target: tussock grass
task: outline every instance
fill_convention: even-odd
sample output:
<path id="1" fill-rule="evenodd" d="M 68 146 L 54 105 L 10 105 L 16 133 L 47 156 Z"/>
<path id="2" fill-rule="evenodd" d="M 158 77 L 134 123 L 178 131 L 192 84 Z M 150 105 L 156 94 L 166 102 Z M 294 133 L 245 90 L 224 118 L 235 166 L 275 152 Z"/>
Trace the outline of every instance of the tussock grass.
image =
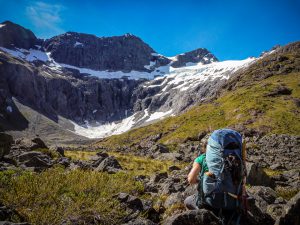
<path id="1" fill-rule="evenodd" d="M 179 168 L 183 168 L 189 164 L 181 162 L 176 162 L 165 160 L 160 160 L 152 159 L 148 157 L 136 156 L 132 154 L 124 154 L 116 152 L 110 152 L 107 154 L 115 156 L 116 158 L 119 162 L 124 170 L 129 171 L 136 175 L 151 175 L 157 172 L 167 172 L 169 167 L 173 165 L 175 165 L 179 167 Z M 73 159 L 83 160 L 87 160 L 89 159 L 96 154 L 96 152 L 84 151 L 65 151 L 65 155 L 72 158 Z"/>
<path id="2" fill-rule="evenodd" d="M 120 207 L 118 202 L 113 196 L 120 192 L 134 193 L 143 191 L 143 186 L 138 182 L 134 181 L 132 174 L 128 173 L 124 173 L 110 174 L 98 172 L 77 170 L 66 172 L 61 168 L 53 168 L 41 173 L 5 171 L 0 173 L 0 197 L 4 204 L 15 209 L 28 220 L 31 224 L 60 224 L 63 220 L 67 220 L 72 217 L 80 217 L 84 218 L 93 215 L 100 215 L 103 224 L 119 224 L 121 219 L 125 214 Z"/>

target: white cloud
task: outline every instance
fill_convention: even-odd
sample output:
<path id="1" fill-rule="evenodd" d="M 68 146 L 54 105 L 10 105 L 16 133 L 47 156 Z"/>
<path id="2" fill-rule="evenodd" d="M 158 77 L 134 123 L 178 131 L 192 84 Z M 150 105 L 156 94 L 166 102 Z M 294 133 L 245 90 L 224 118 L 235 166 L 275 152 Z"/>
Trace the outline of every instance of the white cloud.
<path id="1" fill-rule="evenodd" d="M 36 28 L 39 29 L 39 32 L 47 36 L 50 35 L 54 35 L 59 34 L 64 32 L 64 31 L 61 27 L 62 22 L 61 13 L 65 8 L 65 7 L 59 4 L 50 4 L 42 2 L 36 2 L 26 7 L 26 14 Z"/>

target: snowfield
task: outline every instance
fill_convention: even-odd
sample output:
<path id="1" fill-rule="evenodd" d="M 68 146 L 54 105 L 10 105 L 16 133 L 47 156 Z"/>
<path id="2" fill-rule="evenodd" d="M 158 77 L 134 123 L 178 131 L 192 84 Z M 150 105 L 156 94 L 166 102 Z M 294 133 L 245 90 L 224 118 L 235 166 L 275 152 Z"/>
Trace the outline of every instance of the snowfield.
<path id="1" fill-rule="evenodd" d="M 32 49 L 26 50 L 17 48 L 13 50 L 0 47 L 0 50 L 8 53 L 15 57 L 31 62 L 38 60 L 45 62 L 46 66 L 57 73 L 63 73 L 63 68 L 69 68 L 78 70 L 79 72 L 100 78 L 121 78 L 126 77 L 129 79 L 140 79 L 142 78 L 150 80 L 142 84 L 144 89 L 148 89 L 160 87 L 159 91 L 155 96 L 163 96 L 168 93 L 169 90 L 176 90 L 180 95 L 196 87 L 200 84 L 207 81 L 213 82 L 216 79 L 229 79 L 232 74 L 238 70 L 247 67 L 257 59 L 255 58 L 248 58 L 244 60 L 232 60 L 220 62 L 212 62 L 208 64 L 196 63 L 186 63 L 186 67 L 177 68 L 173 68 L 170 64 L 156 68 L 151 72 L 145 72 L 133 71 L 126 73 L 119 71 L 113 72 L 92 70 L 92 69 L 76 67 L 76 66 L 58 63 L 51 57 L 51 53 L 41 51 L 39 46 L 35 46 L 39 49 Z M 150 112 L 149 109 L 146 109 L 129 116 L 121 121 L 104 124 L 99 124 L 97 121 L 94 127 L 87 122 L 82 125 L 76 124 L 75 122 L 71 121 L 74 126 L 74 133 L 90 138 L 101 138 L 125 132 L 139 125 L 159 120 L 168 116 L 174 116 L 172 110 L 159 111 L 155 112 Z M 145 65 L 145 68 L 150 69 L 151 67 L 155 67 L 155 62 L 149 62 L 149 65 Z M 83 43 L 76 42 L 73 47 L 80 47 Z M 176 60 L 175 57 L 169 57 L 169 59 Z M 158 53 L 152 53 L 152 55 L 159 55 Z M 96 113 L 95 109 L 92 113 Z M 11 111 L 9 108 L 7 111 Z"/>

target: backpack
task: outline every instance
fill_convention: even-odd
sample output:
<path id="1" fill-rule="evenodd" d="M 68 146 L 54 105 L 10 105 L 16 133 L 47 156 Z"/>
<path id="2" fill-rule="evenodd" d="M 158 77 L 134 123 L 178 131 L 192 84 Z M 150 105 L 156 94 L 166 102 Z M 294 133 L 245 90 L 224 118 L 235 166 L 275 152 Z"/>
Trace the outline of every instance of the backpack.
<path id="1" fill-rule="evenodd" d="M 243 147 L 242 136 L 236 131 L 229 129 L 221 129 L 213 132 L 208 140 L 206 155 L 206 163 L 211 174 L 211 176 L 201 170 L 198 188 L 198 207 L 203 207 L 203 205 L 207 205 L 211 208 L 219 210 L 233 210 L 240 209 L 242 204 L 242 197 L 244 185 L 245 165 L 243 158 Z"/>

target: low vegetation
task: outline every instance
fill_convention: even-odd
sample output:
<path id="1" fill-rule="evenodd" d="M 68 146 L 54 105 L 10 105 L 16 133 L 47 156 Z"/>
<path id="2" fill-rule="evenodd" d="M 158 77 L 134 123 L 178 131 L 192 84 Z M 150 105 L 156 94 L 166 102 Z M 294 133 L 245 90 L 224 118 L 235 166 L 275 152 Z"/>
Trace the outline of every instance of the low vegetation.
<path id="1" fill-rule="evenodd" d="M 123 154 L 115 152 L 109 152 L 109 155 L 111 155 L 115 156 L 119 163 L 121 164 L 122 168 L 126 170 L 126 171 L 130 171 L 136 175 L 151 175 L 157 172 L 167 172 L 169 167 L 173 165 L 175 165 L 179 167 L 179 168 L 183 168 L 188 165 L 187 164 L 187 163 L 180 162 L 182 163 L 177 162 L 175 163 L 171 161 L 163 160 L 157 160 L 146 157 L 137 156 L 130 154 Z M 84 151 L 67 151 L 66 150 L 65 155 L 72 158 L 73 159 L 83 160 L 87 160 L 91 157 L 96 154 L 96 152 Z"/>
<path id="2" fill-rule="evenodd" d="M 158 142 L 168 145 L 174 145 L 184 142 L 187 138 L 195 139 L 200 132 L 209 131 L 220 128 L 234 126 L 238 124 L 242 124 L 249 129 L 256 129 L 271 134 L 283 134 L 300 135 L 300 113 L 299 108 L 294 101 L 300 98 L 300 73 L 291 73 L 287 75 L 276 75 L 265 79 L 250 86 L 244 86 L 232 91 L 227 91 L 215 101 L 197 106 L 179 116 L 167 118 L 162 121 L 143 127 L 132 130 L 123 134 L 110 137 L 99 142 L 95 145 L 106 147 L 113 149 L 118 147 L 127 146 L 132 146 L 140 141 L 158 133 L 162 133 L 162 137 Z M 277 88 L 283 86 L 293 91 L 290 95 L 269 96 L 268 94 L 275 92 Z"/>
<path id="3" fill-rule="evenodd" d="M 67 172 L 62 168 L 53 168 L 41 173 L 8 171 L 0 172 L 0 197 L 4 204 L 15 209 L 28 221 L 33 224 L 60 224 L 63 220 L 67 221 L 73 218 L 85 218 L 85 220 L 90 216 L 101 216 L 100 224 L 118 224 L 118 222 L 125 214 L 120 207 L 118 202 L 113 196 L 120 192 L 134 193 L 139 192 L 143 192 L 143 187 L 140 182 L 135 182 L 131 173 L 122 173 L 112 174 L 90 171 L 75 170 Z"/>
<path id="4" fill-rule="evenodd" d="M 60 224 L 63 220 L 68 224 L 72 224 L 72 219 L 88 221 L 89 219 L 100 218 L 96 223 L 103 224 L 119 224 L 121 220 L 126 214 L 115 197 L 119 192 L 124 192 L 146 198 L 151 197 L 144 194 L 144 188 L 142 184 L 134 179 L 137 175 L 151 175 L 158 171 L 161 172 L 167 171 L 169 166 L 176 165 L 182 168 L 187 164 L 181 163 L 175 164 L 170 161 L 162 161 L 130 155 L 123 155 L 119 153 L 109 153 L 116 157 L 125 170 L 115 174 L 109 174 L 105 172 L 97 172 L 89 170 L 81 170 L 79 169 L 68 171 L 60 167 L 55 167 L 39 173 L 24 171 L 0 171 L 0 198 L 3 204 L 16 210 L 27 221 L 33 224 Z M 65 151 L 66 156 L 74 159 L 87 160 L 97 152 L 79 151 Z M 15 218 L 15 222 L 19 222 L 20 218 Z"/>

